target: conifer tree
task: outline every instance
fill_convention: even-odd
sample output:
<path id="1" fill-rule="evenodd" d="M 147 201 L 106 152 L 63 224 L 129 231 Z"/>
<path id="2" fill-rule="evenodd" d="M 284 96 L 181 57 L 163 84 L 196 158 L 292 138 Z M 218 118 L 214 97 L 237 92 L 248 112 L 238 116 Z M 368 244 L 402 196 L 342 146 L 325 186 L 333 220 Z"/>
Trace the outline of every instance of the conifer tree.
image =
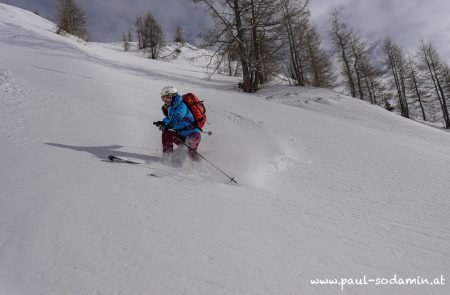
<path id="1" fill-rule="evenodd" d="M 181 43 L 181 44 L 185 43 L 185 40 L 183 31 L 181 27 L 179 26 L 177 26 L 174 37 L 174 42 L 177 43 Z"/>
<path id="2" fill-rule="evenodd" d="M 156 59 L 159 55 L 160 50 L 163 43 L 164 37 L 162 29 L 160 25 L 155 18 L 151 13 L 147 13 L 146 15 L 142 16 L 137 16 L 135 21 L 135 25 L 138 38 L 138 43 L 139 49 L 144 49 L 148 50 L 149 54 L 149 58 Z"/>
<path id="3" fill-rule="evenodd" d="M 129 51 L 130 45 L 129 38 L 128 40 L 128 35 L 124 33 L 123 32 L 122 45 L 123 47 L 125 52 Z"/>
<path id="4" fill-rule="evenodd" d="M 427 74 L 429 82 L 433 89 L 435 101 L 437 101 L 440 107 L 444 124 L 444 128 L 450 129 L 450 117 L 448 109 L 448 101 L 450 93 L 447 92 L 448 78 L 448 65 L 444 62 L 431 42 L 426 42 L 421 40 L 417 50 L 417 54 L 420 62 L 420 69 Z"/>
<path id="5" fill-rule="evenodd" d="M 84 10 L 77 4 L 75 0 L 57 0 L 57 5 L 56 9 L 57 13 L 57 21 L 58 29 L 57 33 L 59 34 L 63 31 L 76 36 L 82 39 L 87 39 L 88 35 L 86 28 L 87 19 Z"/>

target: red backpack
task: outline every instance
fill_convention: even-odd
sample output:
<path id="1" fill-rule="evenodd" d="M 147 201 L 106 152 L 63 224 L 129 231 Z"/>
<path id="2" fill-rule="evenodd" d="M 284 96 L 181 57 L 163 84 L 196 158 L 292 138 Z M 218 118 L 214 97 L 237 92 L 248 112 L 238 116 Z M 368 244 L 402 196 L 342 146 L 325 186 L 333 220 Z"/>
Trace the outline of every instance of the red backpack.
<path id="1" fill-rule="evenodd" d="M 194 118 L 194 123 L 197 128 L 202 129 L 206 122 L 207 118 L 205 114 L 206 112 L 205 105 L 204 107 L 203 101 L 200 101 L 198 97 L 191 93 L 187 93 L 182 96 L 184 102 L 192 113 Z"/>

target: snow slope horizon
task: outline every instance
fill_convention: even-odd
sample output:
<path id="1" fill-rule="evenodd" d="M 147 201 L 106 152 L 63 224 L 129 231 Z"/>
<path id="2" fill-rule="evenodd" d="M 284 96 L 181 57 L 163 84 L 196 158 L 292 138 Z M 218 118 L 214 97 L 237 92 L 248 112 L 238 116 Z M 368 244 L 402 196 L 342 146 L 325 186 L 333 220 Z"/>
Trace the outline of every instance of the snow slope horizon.
<path id="1" fill-rule="evenodd" d="M 53 24 L 33 14 L 11 6 L 0 4 L 0 134 L 1 138 L 0 219 L 0 294 L 214 294 L 334 294 L 340 292 L 338 286 L 312 286 L 309 281 L 315 278 L 368 277 L 449 277 L 450 261 L 449 188 L 448 174 L 450 137 L 448 133 L 404 119 L 381 109 L 328 90 L 308 88 L 274 87 L 261 90 L 256 96 L 235 92 L 233 78 L 218 76 L 209 79 L 202 62 L 182 60 L 154 61 L 111 48 L 111 44 L 82 44 L 52 33 Z M 183 92 L 193 91 L 206 101 L 209 121 L 207 128 L 215 132 L 212 137 L 204 137 L 199 152 L 237 178 L 239 186 L 228 185 L 223 177 L 205 163 L 195 164 L 187 162 L 178 170 L 159 163 L 160 134 L 150 123 L 161 118 L 159 89 L 167 84 L 174 84 Z M 448 294 L 449 286 L 369 286 L 346 286 L 345 294 Z M 104 160 L 109 152 L 147 162 L 143 167 L 110 163 Z M 161 178 L 149 177 L 151 173 L 161 173 Z"/>

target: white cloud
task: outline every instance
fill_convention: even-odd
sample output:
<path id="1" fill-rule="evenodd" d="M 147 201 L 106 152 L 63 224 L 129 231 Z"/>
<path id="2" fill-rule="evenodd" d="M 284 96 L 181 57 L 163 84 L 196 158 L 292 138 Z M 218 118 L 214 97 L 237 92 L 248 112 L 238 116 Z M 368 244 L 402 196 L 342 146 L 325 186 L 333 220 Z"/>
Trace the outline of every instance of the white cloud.
<path id="1" fill-rule="evenodd" d="M 450 19 L 448 15 L 450 8 L 450 1 L 444 0 L 311 0 L 310 7 L 313 19 L 318 26 L 324 40 L 328 40 L 329 20 L 331 11 L 335 8 L 339 9 L 350 26 L 356 29 L 360 29 L 363 34 L 372 38 L 382 38 L 388 35 L 394 40 L 408 50 L 414 52 L 420 36 L 434 42 L 440 53 L 450 61 L 450 48 L 446 45 L 450 43 Z M 116 41 L 121 39 L 122 33 L 133 27 L 135 16 L 150 11 L 161 24 L 168 40 L 170 40 L 177 25 L 183 26 L 187 40 L 194 40 L 197 35 L 211 24 L 210 18 L 202 8 L 193 4 L 191 0 L 112 0 L 104 1 L 78 0 L 79 4 L 87 11 L 89 27 L 93 40 L 104 41 Z M 38 9 L 43 16 L 53 18 L 55 2 L 54 0 L 0 0 L 29 10 Z"/>
<path id="2" fill-rule="evenodd" d="M 311 0 L 311 11 L 313 19 L 318 23 L 323 36 L 326 37 L 329 26 L 329 20 L 330 14 L 334 7 L 338 8 L 347 23 L 352 27 L 361 31 L 364 35 L 377 38 L 381 38 L 389 36 L 398 43 L 411 52 L 414 52 L 420 36 L 433 42 L 439 50 L 441 54 L 450 60 L 450 49 L 448 45 L 450 41 L 450 18 L 447 17 L 450 10 L 450 1 L 446 0 L 431 0 L 427 1 L 417 0 L 367 0 L 363 1 L 353 0 Z"/>

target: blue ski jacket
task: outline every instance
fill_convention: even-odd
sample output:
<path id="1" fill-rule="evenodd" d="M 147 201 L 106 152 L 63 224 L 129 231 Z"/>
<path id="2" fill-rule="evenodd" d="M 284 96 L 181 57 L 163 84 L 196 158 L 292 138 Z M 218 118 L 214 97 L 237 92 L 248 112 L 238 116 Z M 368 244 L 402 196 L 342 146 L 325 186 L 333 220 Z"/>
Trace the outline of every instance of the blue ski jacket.
<path id="1" fill-rule="evenodd" d="M 168 109 L 168 116 L 162 119 L 165 125 L 170 125 L 172 129 L 178 132 L 179 135 L 183 136 L 187 136 L 194 133 L 201 133 L 200 129 L 195 127 L 194 122 L 195 121 L 192 113 L 184 102 L 182 96 L 178 93 L 172 100 L 171 106 Z"/>

